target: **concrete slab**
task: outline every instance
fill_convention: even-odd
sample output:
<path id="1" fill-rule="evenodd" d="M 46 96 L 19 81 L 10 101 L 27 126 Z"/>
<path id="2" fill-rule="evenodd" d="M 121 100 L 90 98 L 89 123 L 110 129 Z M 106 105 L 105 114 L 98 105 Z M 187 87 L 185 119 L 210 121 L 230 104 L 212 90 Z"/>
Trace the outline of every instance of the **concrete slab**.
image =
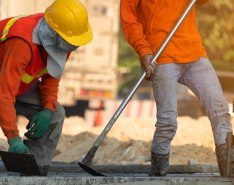
<path id="1" fill-rule="evenodd" d="M 32 176 L 28 177 L 21 176 L 17 173 L 7 172 L 0 160 L 0 185 L 234 185 L 234 179 L 228 178 L 221 178 L 218 172 L 217 166 L 209 165 L 170 165 L 170 174 L 165 177 L 149 177 L 148 174 L 149 169 L 149 165 L 98 165 L 92 166 L 97 170 L 106 175 L 106 177 L 94 177 L 84 171 L 79 167 L 77 163 L 52 163 L 47 177 Z"/>
<path id="2" fill-rule="evenodd" d="M 173 177 L 135 177 L 89 177 L 85 176 L 81 177 L 73 176 L 63 176 L 62 174 L 58 174 L 54 176 L 42 177 L 28 177 L 6 176 L 0 177 L 0 185 L 108 185 L 164 185 L 233 185 L 233 179 L 224 178 L 218 177 L 185 177 L 181 176 Z"/>
<path id="3" fill-rule="evenodd" d="M 146 174 L 148 173 L 150 169 L 150 165 L 141 165 L 137 164 L 127 165 L 118 165 L 115 164 L 111 165 L 96 165 L 90 166 L 94 169 L 101 173 L 114 174 Z M 200 173 L 212 174 L 219 173 L 218 167 L 217 165 L 207 164 L 192 164 L 188 165 L 170 165 L 169 172 L 169 173 L 174 174 L 191 174 Z M 49 173 L 87 173 L 81 168 L 80 168 L 77 162 L 69 163 L 54 162 L 50 164 Z M 6 172 L 6 170 L 2 161 L 0 161 L 0 172 Z"/>

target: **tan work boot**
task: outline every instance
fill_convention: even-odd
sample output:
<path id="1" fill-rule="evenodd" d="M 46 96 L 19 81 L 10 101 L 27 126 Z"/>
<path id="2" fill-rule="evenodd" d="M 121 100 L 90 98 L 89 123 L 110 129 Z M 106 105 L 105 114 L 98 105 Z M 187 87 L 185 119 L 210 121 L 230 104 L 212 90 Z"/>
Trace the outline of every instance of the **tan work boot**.
<path id="1" fill-rule="evenodd" d="M 234 137 L 232 132 L 228 132 L 230 133 L 227 133 L 226 143 L 218 145 L 216 145 L 216 150 L 215 148 L 217 159 L 218 164 L 221 176 L 228 177 L 234 177 L 234 141 Z"/>
<path id="2" fill-rule="evenodd" d="M 221 176 L 226 176 L 226 172 L 227 158 L 227 145 L 225 142 L 224 144 L 218 145 L 217 144 L 215 149 L 218 165 Z"/>
<path id="3" fill-rule="evenodd" d="M 169 166 L 169 153 L 167 154 L 156 154 L 153 152 L 151 152 L 151 167 L 150 171 L 149 176 L 166 176 Z"/>

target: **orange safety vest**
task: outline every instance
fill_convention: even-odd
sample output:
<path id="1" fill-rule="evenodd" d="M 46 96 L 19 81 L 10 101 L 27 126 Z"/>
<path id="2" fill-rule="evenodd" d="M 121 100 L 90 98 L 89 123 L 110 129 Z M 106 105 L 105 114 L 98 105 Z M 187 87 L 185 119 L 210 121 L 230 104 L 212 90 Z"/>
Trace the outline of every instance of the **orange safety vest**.
<path id="1" fill-rule="evenodd" d="M 44 14 L 42 13 L 38 13 L 40 14 L 36 14 L 27 16 L 19 16 L 5 19 L 1 21 L 0 20 L 0 24 L 1 42 L 3 42 L 14 37 L 20 38 L 27 42 L 29 45 L 31 49 L 31 60 L 29 64 L 26 68 L 25 72 L 21 79 L 21 82 L 17 95 L 21 95 L 22 94 L 36 81 L 44 75 L 47 74 L 47 70 L 46 66 L 48 54 L 44 49 L 43 47 L 32 42 L 32 37 L 33 31 L 35 27 L 41 18 L 43 18 Z M 68 55 L 69 56 L 70 52 Z"/>

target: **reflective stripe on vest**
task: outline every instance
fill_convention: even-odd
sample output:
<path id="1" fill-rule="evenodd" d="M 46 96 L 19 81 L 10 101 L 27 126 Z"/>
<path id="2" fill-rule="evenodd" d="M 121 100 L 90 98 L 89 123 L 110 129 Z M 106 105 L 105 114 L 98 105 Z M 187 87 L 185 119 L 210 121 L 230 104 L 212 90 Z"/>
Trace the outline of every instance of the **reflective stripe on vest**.
<path id="1" fill-rule="evenodd" d="M 14 23 L 15 21 L 23 17 L 26 17 L 28 15 L 21 15 L 23 16 L 18 16 L 14 17 L 8 21 L 8 22 L 4 28 L 2 34 L 1 41 L 5 41 L 6 39 L 6 37 L 8 33 L 10 28 Z"/>
<path id="2" fill-rule="evenodd" d="M 25 73 L 21 79 L 24 83 L 28 84 L 32 82 L 35 78 L 35 77 L 30 75 L 26 73 Z M 41 77 L 42 76 L 46 73 L 47 73 L 47 69 L 46 66 L 43 70 L 42 68 L 42 72 L 41 70 L 36 77 L 37 78 Z"/>
<path id="3" fill-rule="evenodd" d="M 21 15 L 23 16 L 12 17 L 14 18 L 10 19 L 4 28 L 2 32 L 1 42 L 5 41 L 7 39 L 7 35 L 9 32 L 9 30 L 13 24 L 14 24 L 16 20 L 20 19 L 20 18 L 28 16 L 29 15 Z M 28 84 L 32 82 L 35 78 L 38 78 L 42 76 L 46 73 L 47 73 L 47 69 L 46 67 L 44 68 L 38 73 L 36 77 L 32 76 L 27 73 L 25 73 L 21 79 L 24 83 Z"/>

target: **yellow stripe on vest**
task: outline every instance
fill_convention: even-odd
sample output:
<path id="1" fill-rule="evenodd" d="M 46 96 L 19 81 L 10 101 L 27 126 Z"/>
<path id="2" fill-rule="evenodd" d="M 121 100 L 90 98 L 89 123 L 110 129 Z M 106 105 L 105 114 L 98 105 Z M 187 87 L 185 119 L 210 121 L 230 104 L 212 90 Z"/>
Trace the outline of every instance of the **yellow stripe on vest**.
<path id="1" fill-rule="evenodd" d="M 37 76 L 37 77 L 41 77 L 42 76 L 46 73 L 47 73 L 47 68 L 46 67 L 43 69 L 42 70 Z"/>
<path id="2" fill-rule="evenodd" d="M 25 73 L 21 79 L 24 83 L 28 84 L 32 82 L 35 78 L 35 77 L 30 75 L 27 73 Z M 42 68 L 42 72 L 41 70 L 36 77 L 37 78 L 41 77 L 42 76 L 46 73 L 47 73 L 47 69 L 46 66 L 43 70 Z"/>
<path id="3" fill-rule="evenodd" d="M 35 77 L 28 75 L 30 74 L 25 73 L 21 79 L 24 83 L 29 84 Z"/>
<path id="4" fill-rule="evenodd" d="M 28 15 L 21 15 L 23 16 L 18 16 L 14 17 L 8 21 L 8 22 L 4 28 L 2 32 L 2 34 L 1 41 L 5 41 L 6 39 L 6 37 L 8 33 L 10 28 L 14 23 L 15 21 L 23 17 L 26 17 Z"/>

